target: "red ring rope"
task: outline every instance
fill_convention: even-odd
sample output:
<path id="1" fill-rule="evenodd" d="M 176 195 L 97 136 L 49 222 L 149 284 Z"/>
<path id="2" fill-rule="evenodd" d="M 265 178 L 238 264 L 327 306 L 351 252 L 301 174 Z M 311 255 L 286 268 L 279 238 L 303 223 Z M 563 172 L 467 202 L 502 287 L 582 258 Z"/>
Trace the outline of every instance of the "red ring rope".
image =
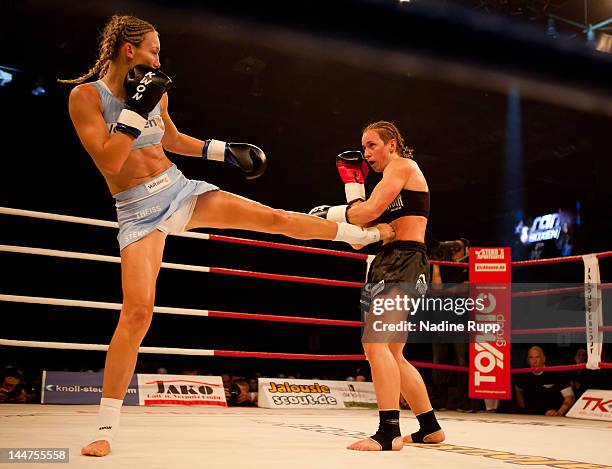
<path id="1" fill-rule="evenodd" d="M 579 326 L 577 327 L 568 327 L 546 328 L 520 329 L 512 329 L 511 333 L 515 335 L 528 335 L 535 334 L 558 333 L 584 333 L 587 327 L 583 326 Z M 603 332 L 612 332 L 612 326 L 603 326 L 598 329 Z"/>
<path id="2" fill-rule="evenodd" d="M 512 374 L 545 372 L 562 371 L 571 371 L 575 370 L 586 369 L 586 364 L 582 363 L 581 364 L 567 365 L 548 366 L 542 367 L 538 367 L 530 368 L 532 367 L 522 368 L 515 368 L 510 370 Z"/>
<path id="3" fill-rule="evenodd" d="M 358 259 L 363 260 L 367 259 L 368 255 L 364 254 L 327 249 L 302 246 L 273 242 L 264 241 L 233 237 L 212 234 L 208 236 L 210 240 L 225 242 L 271 248 L 276 249 L 310 253 Z"/>
<path id="4" fill-rule="evenodd" d="M 546 264 L 553 264 L 567 262 L 577 262 L 582 261 L 584 255 L 578 255 L 574 256 L 560 257 L 555 258 L 520 261 L 515 261 L 510 263 L 514 267 L 519 267 L 535 265 Z M 612 251 L 605 251 L 607 252 L 595 253 L 595 256 L 599 259 L 608 257 L 612 257 Z"/>
<path id="5" fill-rule="evenodd" d="M 574 287 L 568 287 L 552 289 L 539 290 L 535 290 L 520 292 L 513 292 L 511 297 L 525 297 L 545 295 L 559 294 L 577 292 L 583 292 L 585 287 L 583 283 L 583 285 Z M 598 286 L 603 290 L 612 288 L 612 283 L 603 283 Z"/>
<path id="6" fill-rule="evenodd" d="M 360 354 L 348 355 L 330 355 L 308 354 L 286 353 L 264 352 L 236 351 L 216 350 L 214 352 L 214 356 L 235 357 L 261 358 L 282 359 L 314 360 L 365 360 L 365 355 Z"/>
<path id="7" fill-rule="evenodd" d="M 469 267 L 469 263 L 465 262 L 452 262 L 448 261 L 430 260 L 430 264 L 435 265 L 441 266 L 456 267 L 465 267 L 465 268 Z"/>
<path id="8" fill-rule="evenodd" d="M 250 320 L 261 320 L 275 322 L 282 322 L 306 324 L 313 324 L 352 327 L 362 327 L 364 323 L 360 321 L 340 320 L 303 317 L 286 316 L 265 314 L 248 313 L 217 311 L 209 311 L 207 316 L 214 317 L 222 317 Z M 573 327 L 542 328 L 520 329 L 512 329 L 511 333 L 515 335 L 525 335 L 553 333 L 580 333 L 585 332 L 586 326 L 579 326 Z M 603 332 L 612 332 L 612 326 L 603 326 L 598 329 Z"/>
<path id="9" fill-rule="evenodd" d="M 219 274 L 268 279 L 304 283 L 344 287 L 355 287 L 360 288 L 363 286 L 363 282 L 358 282 L 334 280 L 309 277 L 298 276 L 279 274 L 265 273 L 224 268 L 214 267 L 210 267 L 208 272 Z"/>
<path id="10" fill-rule="evenodd" d="M 217 311 L 212 311 L 208 310 L 208 317 L 216 317 L 253 320 L 259 320 L 277 322 L 282 322 L 308 324 L 331 325 L 335 326 L 360 327 L 364 324 L 360 321 L 339 320 L 301 317 L 261 314 Z"/>
<path id="11" fill-rule="evenodd" d="M 414 361 L 410 361 L 411 364 L 416 367 L 435 369 L 454 371 L 468 372 L 469 368 L 465 366 L 452 365 L 440 364 L 436 364 L 424 362 Z"/>

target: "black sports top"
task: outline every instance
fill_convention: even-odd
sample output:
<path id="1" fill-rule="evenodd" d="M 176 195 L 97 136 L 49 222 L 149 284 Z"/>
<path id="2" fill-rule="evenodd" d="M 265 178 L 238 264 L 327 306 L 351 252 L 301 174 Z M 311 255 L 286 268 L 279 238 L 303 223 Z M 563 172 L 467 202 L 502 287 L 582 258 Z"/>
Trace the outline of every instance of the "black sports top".
<path id="1" fill-rule="evenodd" d="M 428 218 L 430 211 L 430 192 L 425 192 L 402 189 L 399 194 L 376 221 L 379 223 L 388 223 L 395 220 L 400 217 L 413 215 Z"/>

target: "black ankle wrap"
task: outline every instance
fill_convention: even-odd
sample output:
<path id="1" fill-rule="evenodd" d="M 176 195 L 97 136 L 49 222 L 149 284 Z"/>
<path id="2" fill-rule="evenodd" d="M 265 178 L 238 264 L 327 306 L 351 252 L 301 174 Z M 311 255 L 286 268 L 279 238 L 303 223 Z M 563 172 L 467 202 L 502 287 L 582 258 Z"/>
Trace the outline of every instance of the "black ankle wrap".
<path id="1" fill-rule="evenodd" d="M 424 439 L 437 431 L 442 430 L 435 416 L 434 410 L 432 408 L 431 410 L 420 414 L 416 416 L 417 420 L 419 421 L 420 427 L 418 431 L 411 434 L 412 442 L 415 443 L 425 443 Z"/>
<path id="2" fill-rule="evenodd" d="M 399 424 L 399 418 L 400 410 L 379 410 L 379 417 L 380 421 L 378 431 L 372 436 L 370 438 L 380 444 L 383 451 L 387 451 L 392 450 L 392 443 L 394 439 L 401 436 Z"/>

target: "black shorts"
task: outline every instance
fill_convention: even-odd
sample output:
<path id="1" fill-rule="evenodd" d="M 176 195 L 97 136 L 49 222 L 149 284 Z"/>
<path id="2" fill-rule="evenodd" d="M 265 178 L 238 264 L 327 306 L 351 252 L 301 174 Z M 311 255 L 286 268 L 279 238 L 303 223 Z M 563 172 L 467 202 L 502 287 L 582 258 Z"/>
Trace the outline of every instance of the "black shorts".
<path id="1" fill-rule="evenodd" d="M 362 337 L 362 342 L 392 343 L 406 341 L 407 331 L 386 329 L 392 325 L 400 324 L 407 319 L 409 311 L 405 309 L 385 308 L 383 312 L 379 307 L 386 298 L 394 298 L 398 296 L 421 296 L 426 293 L 429 282 L 429 262 L 426 252 L 426 246 L 422 243 L 411 241 L 394 241 L 383 246 L 373 261 L 368 272 L 367 282 L 362 291 L 362 317 L 364 321 L 364 327 Z"/>
<path id="2" fill-rule="evenodd" d="M 414 241 L 394 241 L 387 244 L 383 245 L 380 251 L 375 257 L 368 272 L 367 283 L 377 283 L 383 280 L 387 283 L 416 283 L 420 278 L 428 284 L 429 282 L 429 261 L 426 252 L 426 246 L 422 243 Z"/>

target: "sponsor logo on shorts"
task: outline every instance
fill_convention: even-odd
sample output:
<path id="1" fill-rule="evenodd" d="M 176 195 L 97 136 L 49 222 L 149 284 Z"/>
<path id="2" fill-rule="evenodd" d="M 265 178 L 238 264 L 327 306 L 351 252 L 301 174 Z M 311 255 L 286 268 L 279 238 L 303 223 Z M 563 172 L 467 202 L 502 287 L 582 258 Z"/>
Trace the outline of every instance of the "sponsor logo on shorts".
<path id="1" fill-rule="evenodd" d="M 427 291 L 428 287 L 425 274 L 423 273 L 422 273 L 417 280 L 415 287 L 418 293 L 423 296 Z"/>
<path id="2" fill-rule="evenodd" d="M 137 219 L 141 219 L 145 217 L 161 211 L 161 206 L 159 205 L 155 205 L 157 206 L 150 207 L 142 210 L 136 213 L 136 217 Z"/>
<path id="3" fill-rule="evenodd" d="M 148 234 L 149 230 L 137 230 L 129 233 L 124 236 L 124 241 L 127 242 L 134 240 L 136 240 L 141 238 Z"/>
<path id="4" fill-rule="evenodd" d="M 170 178 L 168 174 L 165 174 L 148 182 L 144 184 L 146 188 L 149 193 L 153 193 L 158 191 L 164 187 L 168 186 L 170 183 Z"/>
<path id="5" fill-rule="evenodd" d="M 375 284 L 369 284 L 365 286 L 366 290 L 369 290 L 370 295 L 373 297 L 380 293 L 384 290 L 385 286 L 385 282 L 386 281 L 382 280 L 381 281 Z"/>

